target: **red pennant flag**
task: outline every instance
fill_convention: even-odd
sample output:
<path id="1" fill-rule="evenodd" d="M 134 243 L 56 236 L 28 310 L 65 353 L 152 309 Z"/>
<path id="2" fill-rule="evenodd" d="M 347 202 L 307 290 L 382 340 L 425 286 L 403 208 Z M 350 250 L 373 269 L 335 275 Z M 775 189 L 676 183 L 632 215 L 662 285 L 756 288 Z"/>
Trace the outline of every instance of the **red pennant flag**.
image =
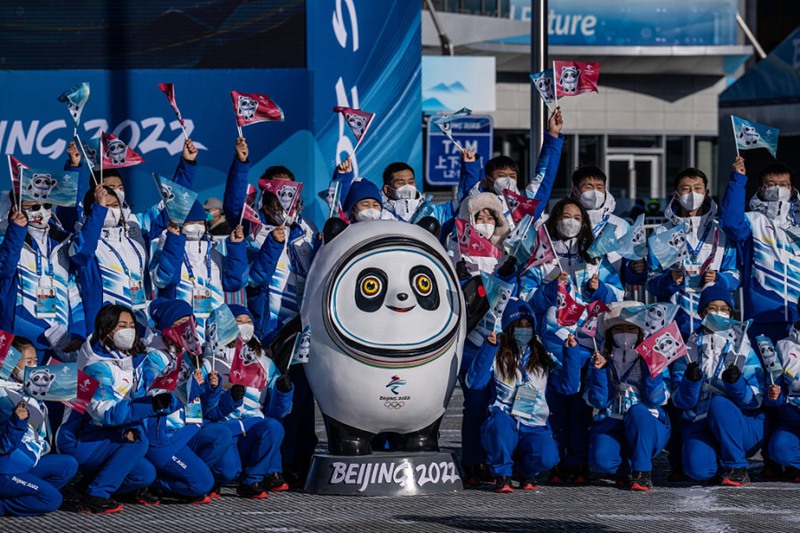
<path id="1" fill-rule="evenodd" d="M 140 164 L 144 162 L 144 158 L 129 147 L 121 140 L 117 138 L 113 135 L 102 132 L 101 137 L 101 144 L 102 164 L 103 168 L 124 168 Z"/>
<path id="2" fill-rule="evenodd" d="M 337 106 L 332 109 L 337 113 L 341 113 L 356 138 L 359 145 L 365 135 L 375 116 L 375 114 L 366 112 L 359 109 Z"/>
<path id="3" fill-rule="evenodd" d="M 0 330 L 0 365 L 1 367 L 10 348 L 15 337 L 13 334 Z"/>
<path id="4" fill-rule="evenodd" d="M 185 125 L 179 109 L 176 102 L 174 89 L 174 85 L 171 83 L 159 83 L 158 86 L 161 91 L 165 93 L 172 108 L 176 115 L 178 120 L 183 127 Z"/>
<path id="5" fill-rule="evenodd" d="M 13 156 L 9 155 L 8 160 L 11 181 L 15 194 L 19 197 L 21 173 L 22 169 L 26 169 L 30 168 L 29 166 L 24 164 Z"/>
<path id="6" fill-rule="evenodd" d="M 610 310 L 604 302 L 598 300 L 590 303 L 586 306 L 587 315 L 583 323 L 580 327 L 580 331 L 587 336 L 592 338 L 596 337 L 597 325 L 599 315 Z"/>
<path id="7" fill-rule="evenodd" d="M 185 350 L 190 354 L 196 357 L 202 354 L 202 350 L 195 326 L 194 319 L 192 318 L 183 323 L 176 326 L 172 326 L 164 329 L 161 335 L 166 339 Z"/>
<path id="8" fill-rule="evenodd" d="M 530 258 L 529 263 L 526 267 L 535 267 L 548 262 L 552 261 L 556 259 L 556 255 L 553 244 L 545 225 L 541 224 L 537 231 L 537 236 L 536 245 Z"/>
<path id="9" fill-rule="evenodd" d="M 534 217 L 539 201 L 529 198 L 525 196 L 519 195 L 508 189 L 504 189 L 503 192 L 504 197 L 509 208 L 510 214 L 515 224 L 519 224 L 522 219 L 527 215 Z"/>
<path id="10" fill-rule="evenodd" d="M 78 384 L 76 400 L 66 402 L 72 409 L 82 414 L 84 414 L 95 392 L 99 386 L 99 382 L 87 374 L 80 370 L 78 370 Z"/>
<path id="11" fill-rule="evenodd" d="M 170 365 L 159 374 L 147 390 L 159 389 L 170 390 L 174 390 L 178 385 L 178 377 L 180 376 L 183 363 L 183 351 L 175 357 L 175 366 Z"/>
<path id="12" fill-rule="evenodd" d="M 291 217 L 296 214 L 298 204 L 303 186 L 301 182 L 285 180 L 274 180 L 260 179 L 258 183 L 259 187 L 263 190 L 268 191 L 276 195 L 287 216 Z"/>
<path id="13" fill-rule="evenodd" d="M 259 233 L 263 224 L 262 223 L 257 212 L 249 205 L 245 204 L 243 208 L 243 212 L 242 219 L 250 222 L 251 226 L 251 235 L 255 236 Z"/>
<path id="14" fill-rule="evenodd" d="M 577 303 L 569 293 L 564 285 L 558 284 L 558 298 L 557 321 L 560 326 L 573 326 L 578 322 L 586 307 Z"/>
<path id="15" fill-rule="evenodd" d="M 248 184 L 245 199 L 245 204 L 252 207 L 255 203 L 257 196 L 257 190 L 255 186 Z"/>
<path id="16" fill-rule="evenodd" d="M 687 350 L 676 322 L 672 321 L 670 324 L 647 337 L 640 345 L 636 347 L 636 350 L 645 361 L 650 371 L 651 377 L 655 377 L 659 374 L 670 364 L 679 358 L 684 357 L 688 355 Z"/>
<path id="17" fill-rule="evenodd" d="M 239 127 L 261 122 L 274 121 L 284 121 L 284 114 L 281 108 L 270 99 L 270 97 L 264 94 L 242 93 L 235 91 L 230 92 L 235 113 L 236 122 Z"/>
<path id="18" fill-rule="evenodd" d="M 267 381 L 267 374 L 263 366 L 258 359 L 258 354 L 250 349 L 242 339 L 238 338 L 229 376 L 231 385 L 239 384 L 247 387 L 251 387 L 259 389 L 263 389 L 266 385 Z"/>
<path id="19" fill-rule="evenodd" d="M 600 67 L 599 63 L 595 62 L 561 61 L 554 61 L 554 69 L 555 91 L 556 97 L 574 96 L 585 93 L 592 92 L 599 92 L 597 87 L 599 77 Z"/>
<path id="20" fill-rule="evenodd" d="M 468 222 L 457 218 L 455 221 L 456 225 L 460 254 L 476 257 L 487 257 L 502 258 L 502 251 L 495 246 L 491 241 L 480 236 Z"/>

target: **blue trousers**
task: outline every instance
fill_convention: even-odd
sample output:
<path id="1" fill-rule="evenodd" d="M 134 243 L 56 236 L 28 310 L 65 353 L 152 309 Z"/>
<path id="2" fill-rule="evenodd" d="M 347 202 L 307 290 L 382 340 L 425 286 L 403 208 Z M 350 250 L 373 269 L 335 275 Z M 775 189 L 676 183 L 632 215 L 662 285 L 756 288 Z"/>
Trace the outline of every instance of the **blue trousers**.
<path id="1" fill-rule="evenodd" d="M 37 464 L 30 471 L 22 473 L 0 475 L 0 516 L 6 515 L 21 516 L 34 516 L 54 511 L 59 508 L 62 502 L 62 496 L 59 489 L 71 480 L 77 472 L 78 464 L 72 456 L 53 454 L 41 457 Z"/>
<path id="2" fill-rule="evenodd" d="M 185 445 L 176 450 L 168 446 L 160 448 L 150 448 L 147 455 L 156 467 L 157 475 L 155 486 L 171 493 L 191 498 L 199 497 L 209 493 L 214 486 L 215 480 L 211 468 L 220 462 L 227 449 L 231 448 L 232 438 L 229 430 L 222 424 L 209 424 L 200 429 Z"/>
<path id="3" fill-rule="evenodd" d="M 781 422 L 772 434 L 769 440 L 769 454 L 772 460 L 783 466 L 790 466 L 796 468 L 800 468 L 800 425 Z"/>
<path id="4" fill-rule="evenodd" d="M 669 418 L 662 411 L 658 418 L 650 412 L 644 404 L 636 404 L 628 410 L 623 419 L 607 418 L 594 424 L 590 430 L 589 463 L 592 469 L 607 474 L 624 474 L 629 471 L 652 472 L 652 459 L 658 455 L 667 443 L 670 432 Z"/>
<path id="5" fill-rule="evenodd" d="M 683 444 L 683 464 L 686 475 L 695 480 L 706 480 L 711 478 L 717 473 L 719 463 L 724 468 L 739 468 L 748 466 L 747 457 L 754 455 L 762 445 L 765 431 L 765 415 L 761 412 L 755 415 L 745 414 L 728 398 L 718 395 L 711 398 L 707 419 L 682 424 Z"/>
<path id="6" fill-rule="evenodd" d="M 87 495 L 108 498 L 113 493 L 126 493 L 150 486 L 156 478 L 155 468 L 145 457 L 148 447 L 147 439 L 131 442 L 123 438 L 120 429 L 92 428 L 88 431 L 78 435 L 75 439 L 59 444 L 59 451 L 72 456 L 78 462 L 79 470 L 88 476 L 94 476 L 86 491 Z"/>
<path id="7" fill-rule="evenodd" d="M 289 372 L 294 388 L 292 410 L 282 421 L 285 433 L 285 437 L 281 446 L 281 457 L 288 470 L 292 467 L 302 470 L 307 469 L 315 450 L 318 441 L 315 429 L 315 407 L 313 395 L 302 364 L 292 366 Z"/>
<path id="8" fill-rule="evenodd" d="M 465 379 L 466 374 L 471 366 L 479 348 L 467 340 L 464 345 L 461 367 L 459 378 L 464 397 L 464 403 L 462 413 L 461 435 L 462 443 L 462 457 L 461 462 L 463 466 L 474 466 L 483 464 L 485 456 L 481 441 L 481 428 L 485 419 L 490 397 L 488 386 L 483 389 L 471 389 L 466 386 Z"/>
<path id="9" fill-rule="evenodd" d="M 588 453 L 589 431 L 592 421 L 592 408 L 588 406 L 580 393 L 565 395 L 561 394 L 551 387 L 548 387 L 546 393 L 547 402 L 550 409 L 549 423 L 558 446 L 560 461 L 563 466 L 571 469 L 588 465 Z"/>
<path id="10" fill-rule="evenodd" d="M 496 408 L 491 411 L 482 427 L 482 443 L 487 455 L 488 463 L 494 475 L 503 476 L 511 476 L 513 472 L 514 458 L 518 458 L 520 474 L 525 478 L 534 477 L 554 467 L 559 461 L 558 449 L 551 430 L 545 426 L 532 426 L 518 425 L 514 418 L 502 411 Z"/>
<path id="11" fill-rule="evenodd" d="M 245 434 L 233 438 L 238 442 L 236 446 L 229 447 L 214 472 L 219 480 L 230 481 L 236 478 L 241 472 L 240 482 L 248 485 L 257 482 L 262 482 L 265 476 L 277 472 L 282 472 L 281 445 L 284 435 L 284 429 L 281 423 L 274 418 L 259 419 L 247 429 Z"/>

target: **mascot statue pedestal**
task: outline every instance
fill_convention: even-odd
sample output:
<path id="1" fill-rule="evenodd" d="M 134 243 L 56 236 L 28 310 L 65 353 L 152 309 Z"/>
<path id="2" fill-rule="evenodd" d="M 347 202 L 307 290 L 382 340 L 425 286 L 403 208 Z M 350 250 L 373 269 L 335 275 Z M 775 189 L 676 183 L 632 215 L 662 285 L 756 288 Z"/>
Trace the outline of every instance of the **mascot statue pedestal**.
<path id="1" fill-rule="evenodd" d="M 456 382 L 467 324 L 463 294 L 453 266 L 438 240 L 422 227 L 395 221 L 373 221 L 335 228 L 343 222 L 331 219 L 324 229 L 325 243 L 318 251 L 308 275 L 301 312 L 303 326 L 310 326 L 312 339 L 305 373 L 326 423 L 330 455 L 316 455 L 305 487 L 308 492 L 324 494 L 425 494 L 462 489 L 461 482 L 451 454 L 438 451 L 438 429 Z M 380 451 L 384 433 L 391 443 L 390 452 L 373 453 L 373 441 L 376 434 Z"/>

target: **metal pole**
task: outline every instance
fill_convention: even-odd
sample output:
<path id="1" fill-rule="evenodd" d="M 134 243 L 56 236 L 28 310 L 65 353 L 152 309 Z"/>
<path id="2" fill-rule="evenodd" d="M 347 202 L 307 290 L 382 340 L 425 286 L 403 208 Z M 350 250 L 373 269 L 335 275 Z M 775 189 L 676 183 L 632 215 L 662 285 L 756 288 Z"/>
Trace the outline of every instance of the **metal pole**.
<path id="1" fill-rule="evenodd" d="M 548 0 L 532 0 L 531 25 L 530 73 L 536 73 L 546 69 L 549 63 L 548 54 L 548 39 L 547 26 Z M 539 152 L 543 141 L 545 132 L 544 127 L 546 116 L 545 105 L 535 89 L 531 86 L 530 97 L 530 126 L 529 167 L 529 179 L 534 177 Z"/>

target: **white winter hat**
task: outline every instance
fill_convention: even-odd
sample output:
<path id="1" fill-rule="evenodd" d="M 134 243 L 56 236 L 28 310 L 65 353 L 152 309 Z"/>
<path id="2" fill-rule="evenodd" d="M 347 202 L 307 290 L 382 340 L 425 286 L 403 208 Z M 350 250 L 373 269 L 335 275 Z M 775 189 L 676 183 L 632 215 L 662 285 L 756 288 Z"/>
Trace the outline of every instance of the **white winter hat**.
<path id="1" fill-rule="evenodd" d="M 601 315 L 598 320 L 597 335 L 605 337 L 607 330 L 619 324 L 632 324 L 620 318 L 621 311 L 627 308 L 642 307 L 645 305 L 640 302 L 636 301 L 623 301 L 610 304 L 609 310 Z"/>

